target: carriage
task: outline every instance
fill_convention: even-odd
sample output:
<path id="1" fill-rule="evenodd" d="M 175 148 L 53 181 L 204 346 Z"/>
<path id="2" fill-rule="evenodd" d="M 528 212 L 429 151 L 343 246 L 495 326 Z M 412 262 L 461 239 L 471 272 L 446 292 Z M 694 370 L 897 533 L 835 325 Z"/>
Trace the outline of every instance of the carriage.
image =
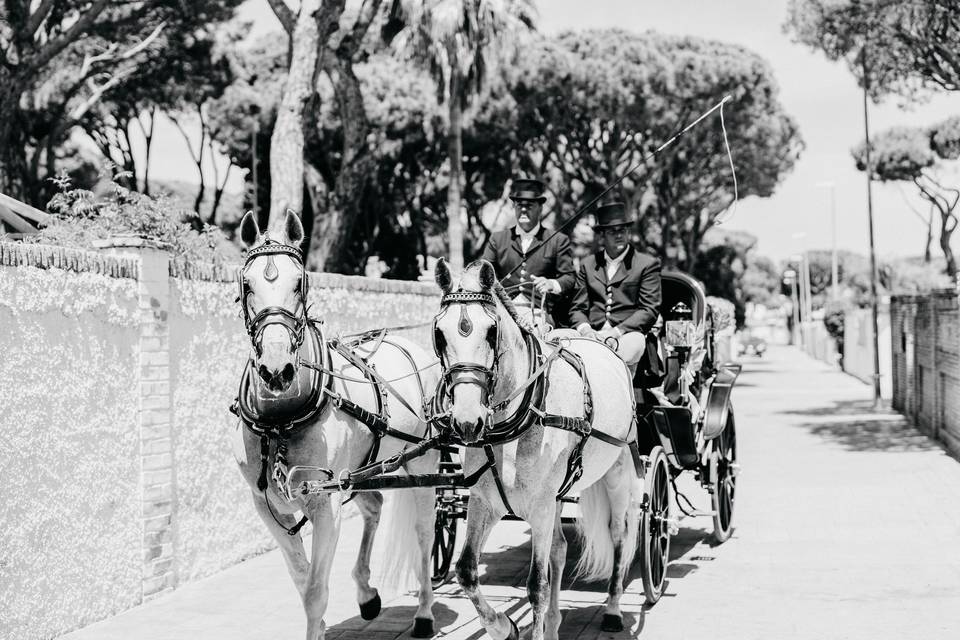
<path id="1" fill-rule="evenodd" d="M 670 500 L 686 516 L 710 516 L 713 520 L 713 538 L 720 544 L 731 536 L 737 471 L 735 422 L 729 398 L 741 365 L 718 362 L 717 335 L 723 324 L 707 302 L 701 283 L 679 270 L 662 273 L 663 323 L 657 327 L 664 359 L 661 375 L 636 381 L 638 429 L 635 465 L 644 482 L 644 489 L 638 551 L 646 602 L 655 604 L 663 594 L 671 538 L 679 529 Z M 437 511 L 432 561 L 434 586 L 448 581 L 461 520 L 465 520 L 469 498 L 468 491 L 452 486 L 437 489 Z M 697 511 L 676 489 L 676 477 L 690 471 L 712 498 L 710 511 Z M 444 447 L 441 451 L 441 473 L 453 476 L 462 472 L 456 447 Z M 562 497 L 563 503 L 576 504 L 576 496 Z M 576 517 L 565 515 L 567 523 Z"/>

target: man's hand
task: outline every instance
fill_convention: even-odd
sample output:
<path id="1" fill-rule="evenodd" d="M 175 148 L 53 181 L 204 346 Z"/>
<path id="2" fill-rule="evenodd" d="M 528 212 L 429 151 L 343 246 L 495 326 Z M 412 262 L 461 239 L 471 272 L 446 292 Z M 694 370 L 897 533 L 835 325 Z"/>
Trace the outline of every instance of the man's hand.
<path id="1" fill-rule="evenodd" d="M 559 284 L 556 280 L 534 275 L 531 279 L 537 292 L 541 294 L 551 293 L 558 294 L 561 292 L 561 288 Z"/>
<path id="2" fill-rule="evenodd" d="M 581 323 L 577 328 L 578 333 L 585 338 L 589 338 L 597 340 L 599 339 L 598 334 L 588 323 Z"/>

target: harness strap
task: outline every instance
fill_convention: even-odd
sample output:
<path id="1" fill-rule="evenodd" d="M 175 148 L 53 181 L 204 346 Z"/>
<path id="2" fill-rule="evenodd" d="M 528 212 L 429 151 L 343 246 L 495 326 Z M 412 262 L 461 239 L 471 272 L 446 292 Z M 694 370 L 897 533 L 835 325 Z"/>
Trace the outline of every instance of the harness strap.
<path id="1" fill-rule="evenodd" d="M 495 462 L 492 445 L 486 444 L 483 447 L 496 487 L 508 514 L 512 516 L 516 515 L 512 508 L 506 495 L 502 480 Z"/>
<path id="2" fill-rule="evenodd" d="M 388 391 L 393 394 L 404 407 L 420 420 L 425 421 L 422 415 L 410 405 L 394 387 L 370 366 L 339 341 L 332 341 L 333 347 L 345 358 L 375 382 L 376 384 L 381 385 Z"/>

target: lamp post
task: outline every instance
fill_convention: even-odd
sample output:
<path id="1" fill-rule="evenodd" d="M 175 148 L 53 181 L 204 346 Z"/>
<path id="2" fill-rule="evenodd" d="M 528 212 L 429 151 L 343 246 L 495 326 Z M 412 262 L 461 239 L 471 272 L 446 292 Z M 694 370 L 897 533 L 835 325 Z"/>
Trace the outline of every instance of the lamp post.
<path id="1" fill-rule="evenodd" d="M 865 43 L 861 52 L 861 59 L 863 74 L 863 100 L 865 143 L 865 158 L 866 162 L 868 218 L 871 278 L 871 315 L 873 334 L 873 352 L 874 360 L 873 389 L 874 411 L 882 408 L 880 381 L 878 315 L 878 298 L 877 287 L 878 273 L 876 261 L 874 237 L 874 228 L 872 204 L 872 168 L 870 154 L 871 149 L 869 133 L 868 107 L 869 93 L 869 79 L 867 59 L 867 47 Z"/>
<path id="2" fill-rule="evenodd" d="M 816 187 L 828 188 L 830 192 L 831 238 L 832 236 L 831 277 L 831 300 L 835 301 L 839 299 L 839 289 L 838 285 L 839 275 L 839 271 L 837 247 L 837 223 L 836 212 L 835 183 L 832 181 L 824 181 L 817 183 Z"/>

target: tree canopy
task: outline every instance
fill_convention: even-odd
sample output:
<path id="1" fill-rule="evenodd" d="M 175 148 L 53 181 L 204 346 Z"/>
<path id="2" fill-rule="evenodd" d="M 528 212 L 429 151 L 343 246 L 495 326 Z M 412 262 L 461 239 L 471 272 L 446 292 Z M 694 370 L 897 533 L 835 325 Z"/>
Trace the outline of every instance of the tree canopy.
<path id="1" fill-rule="evenodd" d="M 777 100 L 778 89 L 768 63 L 742 47 L 698 38 L 666 36 L 654 33 L 636 34 L 616 29 L 566 33 L 531 45 L 508 78 L 510 92 L 516 104 L 520 143 L 513 163 L 524 171 L 547 177 L 563 220 L 621 177 L 625 180 L 609 197 L 623 199 L 632 210 L 642 213 L 647 246 L 667 263 L 692 269 L 704 234 L 733 201 L 733 185 L 718 115 L 691 130 L 656 158 L 644 161 L 653 150 L 728 94 L 734 98 L 723 114 L 739 179 L 739 196 L 768 196 L 793 165 L 803 145 L 796 124 Z M 627 175 L 628 169 L 640 165 L 634 173 Z"/>
<path id="2" fill-rule="evenodd" d="M 821 50 L 832 60 L 846 60 L 862 87 L 866 84 L 875 98 L 891 93 L 911 96 L 921 87 L 960 91 L 960 17 L 955 0 L 791 0 L 785 29 L 800 42 Z"/>
<path id="3" fill-rule="evenodd" d="M 951 237 L 959 222 L 954 212 L 960 202 L 960 190 L 948 185 L 940 178 L 938 170 L 944 161 L 956 159 L 960 150 L 960 118 L 953 117 L 928 129 L 913 127 L 895 127 L 879 133 L 871 140 L 870 153 L 870 166 L 867 165 L 867 146 L 864 140 L 852 152 L 857 168 L 862 171 L 869 171 L 872 179 L 887 182 L 909 181 L 916 187 L 920 195 L 933 206 L 940 216 L 940 244 L 946 263 L 946 272 L 952 278 L 956 277 L 957 267 L 951 244 Z"/>

